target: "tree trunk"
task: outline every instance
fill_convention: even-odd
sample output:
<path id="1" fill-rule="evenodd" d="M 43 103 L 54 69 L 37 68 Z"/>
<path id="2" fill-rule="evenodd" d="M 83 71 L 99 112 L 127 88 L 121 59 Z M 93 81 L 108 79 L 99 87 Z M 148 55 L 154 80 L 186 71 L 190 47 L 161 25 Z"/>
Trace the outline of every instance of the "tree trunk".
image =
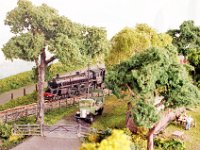
<path id="1" fill-rule="evenodd" d="M 165 112 L 165 115 L 163 115 L 161 120 L 154 125 L 150 130 L 149 128 L 149 131 L 147 135 L 147 150 L 152 150 L 154 149 L 154 145 L 153 141 L 154 135 L 158 134 L 161 130 L 164 130 L 169 123 L 174 120 L 175 120 L 176 116 L 181 114 L 185 109 L 186 108 L 178 108 L 174 110 L 173 111 L 169 110 Z M 137 133 L 137 127 L 134 122 L 132 116 L 131 118 L 129 112 L 127 112 L 126 117 L 127 122 L 126 123 L 127 128 L 129 128 L 131 132 L 136 133 Z"/>
<path id="2" fill-rule="evenodd" d="M 37 94 L 38 100 L 38 118 L 37 118 L 41 125 L 45 124 L 44 123 L 44 89 L 45 73 L 46 64 L 45 61 L 46 58 L 45 53 L 45 49 L 43 49 L 41 54 L 40 55 L 40 64 L 38 68 L 38 96 Z"/>
<path id="3" fill-rule="evenodd" d="M 154 148 L 154 144 L 153 140 L 154 136 L 154 128 L 150 129 L 148 133 L 148 135 L 147 139 L 148 137 L 147 142 L 147 150 L 153 150 Z"/>
<path id="4" fill-rule="evenodd" d="M 153 145 L 154 145 L 153 141 L 154 135 L 158 134 L 161 130 L 164 130 L 171 121 L 175 120 L 176 116 L 181 114 L 185 109 L 186 108 L 178 108 L 172 111 L 170 110 L 169 109 L 163 117 L 162 115 L 162 119 L 150 129 L 147 135 L 148 138 L 147 143 L 147 150 L 153 150 Z"/>

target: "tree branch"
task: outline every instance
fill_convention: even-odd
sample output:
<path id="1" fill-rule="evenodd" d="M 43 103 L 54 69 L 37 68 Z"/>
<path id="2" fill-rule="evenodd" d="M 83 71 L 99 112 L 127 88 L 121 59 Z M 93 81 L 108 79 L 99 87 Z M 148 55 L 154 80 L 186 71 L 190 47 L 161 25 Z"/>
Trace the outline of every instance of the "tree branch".
<path id="1" fill-rule="evenodd" d="M 34 59 L 36 66 L 37 67 L 39 67 L 39 63 L 37 58 Z"/>
<path id="2" fill-rule="evenodd" d="M 162 118 L 158 123 L 154 125 L 154 126 L 150 131 L 152 132 L 150 133 L 157 134 L 168 125 L 171 121 L 175 120 L 176 116 L 181 114 L 185 109 L 186 108 L 178 108 L 174 111 L 171 111 L 169 112 L 164 116 Z"/>
<path id="3" fill-rule="evenodd" d="M 128 84 L 126 84 L 126 86 L 133 97 L 134 96 L 135 96 L 134 92 L 132 91 Z"/>
<path id="4" fill-rule="evenodd" d="M 55 60 L 56 58 L 56 56 L 52 56 L 52 57 L 48 59 L 44 62 L 46 62 L 46 65 Z"/>

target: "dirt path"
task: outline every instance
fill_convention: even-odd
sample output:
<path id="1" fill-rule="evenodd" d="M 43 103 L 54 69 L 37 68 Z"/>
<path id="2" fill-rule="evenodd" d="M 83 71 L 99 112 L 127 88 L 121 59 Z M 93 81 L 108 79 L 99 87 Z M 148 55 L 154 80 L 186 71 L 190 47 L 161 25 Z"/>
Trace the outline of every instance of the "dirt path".
<path id="1" fill-rule="evenodd" d="M 78 150 L 81 144 L 79 139 L 77 138 L 62 138 L 44 137 L 43 137 L 36 136 L 32 137 L 20 144 L 16 147 L 11 150 Z"/>

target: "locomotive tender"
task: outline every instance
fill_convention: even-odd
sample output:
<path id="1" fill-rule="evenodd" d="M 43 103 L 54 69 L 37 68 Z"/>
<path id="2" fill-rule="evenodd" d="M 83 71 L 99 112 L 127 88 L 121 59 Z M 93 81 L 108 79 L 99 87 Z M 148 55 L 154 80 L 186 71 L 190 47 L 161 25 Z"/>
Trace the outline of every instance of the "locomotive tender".
<path id="1" fill-rule="evenodd" d="M 97 68 L 93 69 L 89 69 L 85 71 L 79 72 L 79 71 L 69 75 L 61 76 L 58 75 L 50 81 L 48 82 L 48 86 L 46 91 L 44 94 L 45 99 L 48 100 L 56 100 L 60 99 L 67 98 L 80 95 L 87 93 L 89 89 L 102 88 L 105 77 L 105 68 Z"/>

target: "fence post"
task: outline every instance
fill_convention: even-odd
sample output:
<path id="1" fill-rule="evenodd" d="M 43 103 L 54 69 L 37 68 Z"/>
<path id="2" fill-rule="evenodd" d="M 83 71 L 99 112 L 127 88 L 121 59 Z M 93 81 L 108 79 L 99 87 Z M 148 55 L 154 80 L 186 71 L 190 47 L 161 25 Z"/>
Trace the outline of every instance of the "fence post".
<path id="1" fill-rule="evenodd" d="M 28 129 L 28 134 L 31 135 L 30 130 L 31 132 L 30 127 L 30 125 L 29 122 L 27 127 Z"/>
<path id="2" fill-rule="evenodd" d="M 15 98 L 14 97 L 13 93 L 11 93 L 11 99 Z"/>
<path id="3" fill-rule="evenodd" d="M 36 93 L 38 90 L 38 88 L 36 83 L 35 85 Z"/>
<path id="4" fill-rule="evenodd" d="M 5 119 L 5 123 L 7 123 L 8 117 L 6 112 Z"/>
<path id="5" fill-rule="evenodd" d="M 16 135 L 16 130 L 17 128 L 15 122 L 14 125 L 14 133 L 12 134 Z"/>
<path id="6" fill-rule="evenodd" d="M 23 96 L 27 95 L 26 94 L 26 89 L 24 87 L 23 92 Z"/>

